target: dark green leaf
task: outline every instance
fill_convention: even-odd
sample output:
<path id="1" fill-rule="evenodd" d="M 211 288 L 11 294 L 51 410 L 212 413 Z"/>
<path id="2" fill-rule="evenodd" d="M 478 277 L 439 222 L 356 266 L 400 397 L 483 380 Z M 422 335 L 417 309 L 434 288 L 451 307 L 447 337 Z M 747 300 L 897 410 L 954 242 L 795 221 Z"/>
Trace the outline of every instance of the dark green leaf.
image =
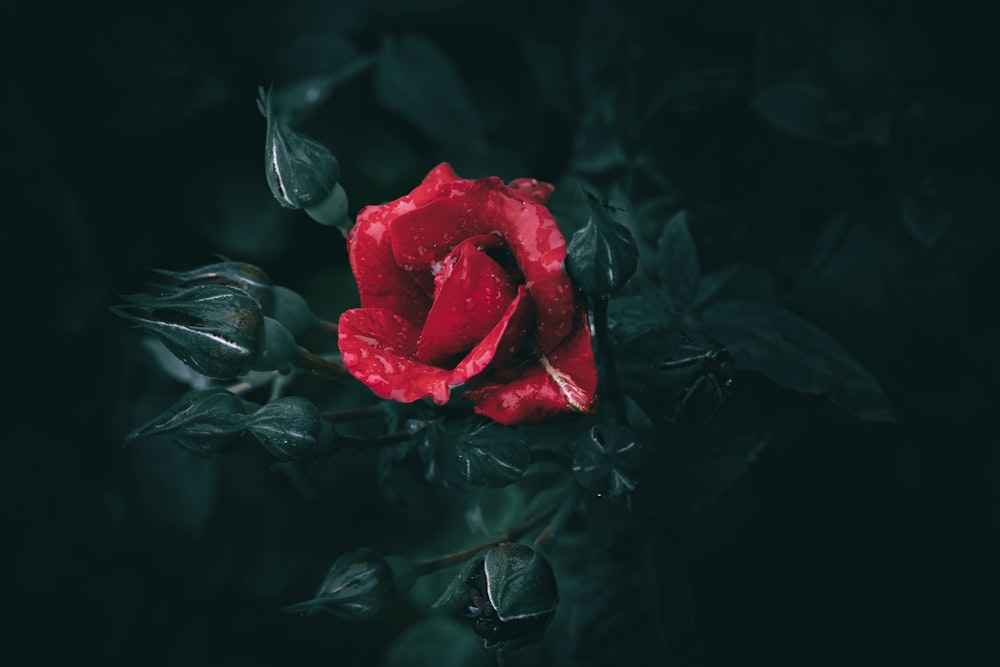
<path id="1" fill-rule="evenodd" d="M 692 302 L 697 290 L 700 276 L 700 267 L 697 249 L 687 225 L 687 213 L 682 210 L 676 214 L 668 221 L 660 238 L 657 257 L 660 275 L 664 287 L 676 311 L 680 312 Z"/>
<path id="2" fill-rule="evenodd" d="M 411 626 L 390 645 L 383 662 L 384 667 L 466 667 L 483 660 L 483 650 L 481 645 L 469 631 L 466 625 L 442 616 L 431 616 Z"/>
<path id="3" fill-rule="evenodd" d="M 757 94 L 751 101 L 751 105 L 767 122 L 780 131 L 800 138 L 822 143 L 831 141 L 831 124 L 839 118 L 834 102 L 825 89 L 809 81 L 788 81 L 764 90 Z M 847 113 L 843 109 L 838 113 Z"/>
<path id="4" fill-rule="evenodd" d="M 707 331 L 724 343 L 734 358 L 738 367 L 759 371 L 780 385 L 805 393 L 825 394 L 835 403 L 857 418 L 873 421 L 896 421 L 894 410 L 876 380 L 832 337 L 789 311 L 775 305 L 749 301 L 728 301 L 712 305 L 704 311 L 703 322 Z"/>
<path id="5" fill-rule="evenodd" d="M 943 201 L 932 180 L 928 177 L 915 187 L 902 187 L 896 190 L 896 199 L 899 213 L 905 226 L 914 239 L 929 248 L 936 245 L 952 226 L 956 218 L 956 210 Z"/>
<path id="6" fill-rule="evenodd" d="M 473 418 L 454 423 L 446 424 L 435 422 L 429 426 L 419 450 L 426 467 L 427 480 L 449 486 L 461 486 L 468 484 L 473 486 L 493 488 L 503 487 L 520 479 L 530 462 L 530 453 L 523 429 L 519 427 L 507 427 L 479 418 Z"/>
<path id="7" fill-rule="evenodd" d="M 744 474 L 770 440 L 770 434 L 735 434 L 725 439 L 714 437 L 698 444 L 688 456 L 677 463 L 663 485 L 671 513 L 686 513 L 698 511 L 714 501 Z"/>
<path id="8" fill-rule="evenodd" d="M 383 107 L 403 116 L 434 140 L 446 145 L 457 146 L 479 139 L 480 127 L 479 115 L 465 84 L 450 55 L 429 39 L 416 35 L 407 35 L 397 43 L 390 43 L 376 65 L 374 81 L 376 98 Z"/>

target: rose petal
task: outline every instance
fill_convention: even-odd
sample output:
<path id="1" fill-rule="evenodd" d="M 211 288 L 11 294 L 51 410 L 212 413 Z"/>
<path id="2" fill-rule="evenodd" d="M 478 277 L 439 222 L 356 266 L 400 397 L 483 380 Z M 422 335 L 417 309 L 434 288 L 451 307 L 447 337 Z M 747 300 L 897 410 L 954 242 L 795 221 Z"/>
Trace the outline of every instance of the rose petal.
<path id="1" fill-rule="evenodd" d="M 410 322 L 389 310 L 378 308 L 360 308 L 344 311 L 339 320 L 338 340 L 343 362 L 351 374 L 367 386 L 379 397 L 408 403 L 429 395 L 438 405 L 446 403 L 450 394 L 449 383 L 454 372 L 425 364 L 415 358 L 418 329 Z"/>
<path id="2" fill-rule="evenodd" d="M 520 199 L 496 177 L 473 180 L 459 180 L 452 183 L 448 192 L 415 209 L 405 211 L 389 222 L 393 254 L 398 265 L 429 268 L 448 254 L 457 243 L 469 237 L 481 234 L 498 234 L 505 240 L 511 253 L 523 273 L 528 290 L 536 305 L 537 327 L 536 343 L 543 354 L 552 351 L 572 330 L 575 294 L 571 283 L 562 266 L 566 253 L 566 244 L 550 212 L 543 205 Z"/>
<path id="3" fill-rule="evenodd" d="M 522 370 L 499 373 L 494 379 L 467 391 L 464 395 L 475 404 L 475 411 L 505 425 L 538 422 L 567 411 L 591 413 L 595 404 L 597 383 L 597 374 L 585 311 L 581 310 L 577 322 L 577 327 L 565 341 L 548 355 L 543 355 L 536 364 Z"/>
<path id="4" fill-rule="evenodd" d="M 511 181 L 508 185 L 516 196 L 525 201 L 533 201 L 539 204 L 545 204 L 554 189 L 552 184 L 528 178 L 521 178 Z"/>
<path id="5" fill-rule="evenodd" d="M 451 388 L 466 383 L 487 369 L 495 359 L 506 358 L 518 351 L 525 340 L 531 317 L 531 301 L 522 285 L 498 323 L 453 369 L 442 369 L 422 362 L 416 358 L 417 330 L 413 324 L 385 309 L 362 308 L 345 311 L 340 317 L 338 339 L 343 362 L 351 374 L 367 386 L 379 397 L 402 402 L 411 402 L 428 396 L 440 406 L 448 401 Z"/>
<path id="6" fill-rule="evenodd" d="M 466 352 L 494 328 L 517 294 L 517 289 L 502 267 L 469 240 L 459 244 L 444 260 L 442 270 L 436 281 L 435 297 L 417 344 L 417 357 L 427 363 L 441 365 L 453 356 Z"/>
<path id="7" fill-rule="evenodd" d="M 454 386 L 461 384 L 481 373 L 492 364 L 500 364 L 519 352 L 527 341 L 529 327 L 532 317 L 532 303 L 524 286 L 520 286 L 515 297 L 497 324 L 455 367 L 452 381 Z"/>
<path id="8" fill-rule="evenodd" d="M 397 264 L 393 256 L 388 222 L 402 210 L 412 209 L 413 204 L 405 197 L 385 205 L 365 207 L 358 215 L 355 224 L 350 233 L 348 243 L 349 260 L 357 283 L 362 307 L 369 308 L 384 308 L 399 314 L 420 327 L 431 305 L 431 287 L 429 275 L 426 284 L 420 285 L 412 275 Z"/>

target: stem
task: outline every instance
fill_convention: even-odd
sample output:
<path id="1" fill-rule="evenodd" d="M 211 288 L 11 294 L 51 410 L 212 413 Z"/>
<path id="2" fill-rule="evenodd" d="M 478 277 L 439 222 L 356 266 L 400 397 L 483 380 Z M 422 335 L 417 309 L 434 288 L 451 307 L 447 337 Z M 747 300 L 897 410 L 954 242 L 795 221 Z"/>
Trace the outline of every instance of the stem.
<path id="1" fill-rule="evenodd" d="M 317 317 L 316 324 L 323 333 L 336 338 L 339 332 L 339 328 L 338 323 L 323 319 Z"/>
<path id="2" fill-rule="evenodd" d="M 608 329 L 608 309 L 609 299 L 605 297 L 594 297 L 593 301 L 594 323 L 597 344 L 604 362 L 605 371 L 605 382 L 607 390 L 611 397 L 614 406 L 617 421 L 624 425 L 628 424 L 623 395 L 618 387 L 618 376 L 616 363 Z"/>
<path id="3" fill-rule="evenodd" d="M 319 416 L 331 422 L 345 422 L 383 415 L 380 405 L 375 405 L 358 408 L 336 411 L 321 412 Z"/>
<path id="4" fill-rule="evenodd" d="M 362 438 L 338 434 L 335 439 L 334 443 L 335 447 L 363 450 L 384 447 L 406 442 L 420 431 L 399 431 L 372 438 Z"/>
<path id="5" fill-rule="evenodd" d="M 427 574 L 467 561 L 482 551 L 505 542 L 513 541 L 518 539 L 552 514 L 559 508 L 556 504 L 530 518 L 518 526 L 507 531 L 495 539 L 459 552 L 415 563 L 417 577 Z"/>
<path id="6" fill-rule="evenodd" d="M 562 530 L 566 522 L 576 505 L 579 498 L 579 486 L 572 483 L 558 509 L 558 510 L 544 530 L 538 535 L 534 542 L 534 547 L 541 551 L 546 551 L 552 544 Z"/>
<path id="7" fill-rule="evenodd" d="M 339 380 L 354 379 L 343 365 L 323 358 L 308 351 L 302 350 L 299 360 L 299 365 L 320 375 Z"/>

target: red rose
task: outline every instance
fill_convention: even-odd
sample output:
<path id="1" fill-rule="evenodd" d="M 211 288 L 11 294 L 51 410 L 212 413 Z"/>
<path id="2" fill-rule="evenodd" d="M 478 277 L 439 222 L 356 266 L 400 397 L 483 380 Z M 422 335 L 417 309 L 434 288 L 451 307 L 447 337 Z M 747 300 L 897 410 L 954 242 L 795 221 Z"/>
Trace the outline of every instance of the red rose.
<path id="1" fill-rule="evenodd" d="M 472 401 L 477 412 L 504 424 L 535 422 L 568 410 L 589 412 L 594 405 L 597 377 L 586 314 L 563 266 L 567 245 L 545 203 L 554 186 L 531 179 L 518 179 L 505 186 L 499 178 L 460 179 L 445 162 L 433 169 L 411 194 L 383 205 L 363 208 L 348 239 L 350 262 L 358 285 L 362 307 L 344 312 L 339 320 L 339 345 L 346 368 L 378 396 L 406 403 L 429 396 L 439 405 L 448 402 L 451 388 L 469 384 L 464 396 Z"/>

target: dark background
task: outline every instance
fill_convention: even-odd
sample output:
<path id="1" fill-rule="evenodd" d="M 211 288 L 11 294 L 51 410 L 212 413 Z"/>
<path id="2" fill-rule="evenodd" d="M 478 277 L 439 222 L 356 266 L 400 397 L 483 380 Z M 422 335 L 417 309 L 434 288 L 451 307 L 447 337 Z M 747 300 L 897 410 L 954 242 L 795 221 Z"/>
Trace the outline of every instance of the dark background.
<path id="1" fill-rule="evenodd" d="M 5 541 L 3 646 L 16 664 L 373 665 L 421 613 L 409 608 L 368 624 L 281 615 L 275 609 L 309 596 L 334 556 L 354 546 L 426 550 L 441 521 L 392 511 L 374 483 L 374 455 L 342 455 L 307 482 L 272 469 L 262 451 L 207 461 L 160 442 L 121 449 L 122 436 L 169 405 L 185 388 L 158 369 L 127 325 L 107 312 L 119 294 L 140 290 L 152 267 L 186 268 L 213 261 L 216 251 L 263 266 L 275 280 L 305 293 L 317 313 L 332 318 L 356 301 L 340 236 L 271 200 L 262 169 L 264 122 L 253 105 L 258 86 L 322 78 L 416 35 L 452 63 L 400 82 L 370 66 L 332 87 L 324 103 L 295 105 L 296 124 L 337 153 L 352 210 L 407 193 L 436 162 L 449 159 L 463 175 L 531 176 L 564 185 L 582 177 L 606 192 L 624 182 L 635 205 L 662 197 L 687 208 L 706 270 L 738 261 L 759 267 L 782 304 L 832 334 L 878 379 L 902 421 L 873 425 L 844 417 L 823 398 L 785 390 L 752 373 L 740 376 L 734 401 L 773 437 L 718 513 L 666 532 L 670 546 L 655 567 L 683 572 L 686 615 L 672 663 L 705 665 L 996 664 L 999 466 L 997 443 L 999 303 L 996 74 L 998 22 L 978 3 L 922 2 L 804 3 L 671 0 L 665 3 L 492 5 L 450 0 L 421 3 L 373 0 L 362 3 L 171 3 L 146 12 L 127 5 L 30 7 L 14 2 L 0 8 L 4 74 L 0 87 L 0 169 L 6 308 L 5 454 L 0 470 Z M 787 81 L 799 81 L 796 95 L 765 96 Z M 627 596 L 605 613 L 626 613 Z M 660 484 L 654 469 L 641 484 Z"/>

